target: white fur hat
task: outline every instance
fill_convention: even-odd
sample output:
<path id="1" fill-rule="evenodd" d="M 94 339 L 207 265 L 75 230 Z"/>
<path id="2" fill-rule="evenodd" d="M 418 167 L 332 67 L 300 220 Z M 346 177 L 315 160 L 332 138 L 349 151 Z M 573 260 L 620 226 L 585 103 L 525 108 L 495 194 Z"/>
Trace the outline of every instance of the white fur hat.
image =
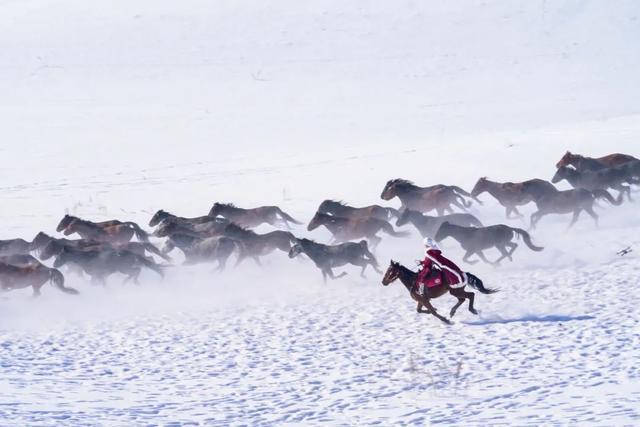
<path id="1" fill-rule="evenodd" d="M 424 246 L 428 249 L 434 249 L 439 250 L 439 247 L 435 240 L 430 237 L 428 237 L 423 240 L 423 242 Z"/>

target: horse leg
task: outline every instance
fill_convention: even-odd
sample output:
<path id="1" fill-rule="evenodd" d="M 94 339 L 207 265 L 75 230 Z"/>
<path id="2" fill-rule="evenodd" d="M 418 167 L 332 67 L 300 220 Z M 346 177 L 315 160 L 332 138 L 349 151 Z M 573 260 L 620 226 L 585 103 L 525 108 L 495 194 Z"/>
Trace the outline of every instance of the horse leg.
<path id="1" fill-rule="evenodd" d="M 510 255 L 510 254 L 505 247 L 506 246 L 496 246 L 496 247 L 500 252 L 502 256 L 495 261 L 496 264 L 503 260 L 503 259 L 508 257 L 512 262 L 512 259 Z"/>
<path id="2" fill-rule="evenodd" d="M 599 226 L 598 221 L 598 216 L 593 209 L 592 205 L 584 209 L 587 213 L 589 215 L 594 219 L 596 227 L 598 227 Z"/>
<path id="3" fill-rule="evenodd" d="M 512 207 L 508 206 L 505 206 L 506 212 L 506 218 L 509 219 L 512 217 L 510 215 L 512 211 Z"/>
<path id="4" fill-rule="evenodd" d="M 471 313 L 477 315 L 478 315 L 478 313 L 475 309 L 473 305 L 474 305 L 475 294 L 472 292 L 467 292 L 463 290 L 465 288 L 461 288 L 462 295 L 467 299 L 469 300 L 469 304 L 468 308 Z"/>
<path id="5" fill-rule="evenodd" d="M 469 260 L 469 257 L 473 255 L 473 252 L 469 251 L 467 251 L 463 257 L 463 259 L 462 260 L 467 263 L 472 265 L 477 263 L 479 261 L 475 260 Z"/>
<path id="6" fill-rule="evenodd" d="M 573 226 L 577 221 L 581 212 L 581 209 L 576 209 L 578 210 L 574 210 L 572 220 L 569 225 L 567 229 L 568 230 L 572 228 Z"/>
<path id="7" fill-rule="evenodd" d="M 523 218 L 524 216 L 521 212 L 520 213 L 516 206 L 512 206 L 512 211 L 516 214 L 516 218 Z"/>
<path id="8" fill-rule="evenodd" d="M 377 247 L 380 243 L 382 240 L 383 239 L 374 235 L 368 238 L 371 242 L 373 252 L 374 251 L 375 251 Z"/>
<path id="9" fill-rule="evenodd" d="M 518 246 L 519 245 L 514 242 L 509 242 L 505 244 L 512 249 L 509 252 L 509 257 L 510 261 L 513 261 L 512 256 Z"/>
<path id="10" fill-rule="evenodd" d="M 333 280 L 335 280 L 343 277 L 347 275 L 347 272 L 343 272 L 337 275 L 334 274 L 331 268 L 327 268 L 326 271 L 327 275 Z"/>
<path id="11" fill-rule="evenodd" d="M 460 305 L 465 301 L 465 299 L 460 297 L 457 297 L 458 301 L 452 308 L 450 311 L 450 317 L 453 317 L 455 314 Z M 453 293 L 452 294 L 453 296 Z"/>
<path id="12" fill-rule="evenodd" d="M 535 229 L 537 224 L 544 214 L 539 210 L 539 211 L 533 213 L 530 217 L 530 225 L 529 229 L 530 231 Z"/>
<path id="13" fill-rule="evenodd" d="M 479 256 L 480 259 L 486 263 L 494 266 L 498 266 L 499 265 L 497 261 L 494 263 L 489 261 L 485 256 L 482 251 L 478 251 L 474 252 Z"/>
<path id="14" fill-rule="evenodd" d="M 420 302 L 418 302 L 416 310 L 419 313 L 429 314 L 431 312 L 428 310 L 423 310 L 423 304 Z"/>
<path id="15" fill-rule="evenodd" d="M 41 290 L 42 284 L 38 285 L 34 285 L 32 286 L 33 290 L 33 294 L 32 297 L 35 298 L 39 297 L 41 294 Z"/>
<path id="16" fill-rule="evenodd" d="M 423 305 L 425 305 L 432 315 L 442 321 L 448 324 L 451 324 L 452 322 L 444 317 L 438 314 L 436 309 L 432 306 L 429 300 L 430 299 L 424 299 Z"/>

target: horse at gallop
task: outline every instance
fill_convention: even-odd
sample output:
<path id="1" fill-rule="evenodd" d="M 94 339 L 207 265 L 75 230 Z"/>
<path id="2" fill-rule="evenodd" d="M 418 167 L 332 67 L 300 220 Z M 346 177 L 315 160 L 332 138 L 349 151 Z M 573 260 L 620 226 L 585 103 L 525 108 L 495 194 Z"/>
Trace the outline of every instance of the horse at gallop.
<path id="1" fill-rule="evenodd" d="M 491 294 L 499 291 L 486 288 L 481 280 L 471 273 L 466 273 L 467 279 L 467 284 L 458 288 L 452 288 L 445 279 L 440 286 L 424 289 L 425 294 L 421 295 L 417 293 L 417 289 L 416 282 L 419 274 L 411 270 L 392 260 L 382 280 L 382 284 L 386 286 L 398 279 L 402 282 L 409 292 L 412 299 L 417 302 L 416 312 L 421 313 L 430 314 L 449 325 L 453 322 L 438 313 L 429 300 L 437 298 L 447 293 L 451 294 L 458 299 L 458 302 L 454 305 L 450 311 L 449 317 L 453 317 L 459 307 L 463 304 L 465 300 L 469 300 L 469 311 L 473 314 L 478 314 L 473 305 L 475 296 L 473 292 L 464 291 L 467 285 L 485 294 Z M 441 273 L 433 269 L 431 274 L 439 274 Z M 423 311 L 423 307 L 428 308 Z"/>

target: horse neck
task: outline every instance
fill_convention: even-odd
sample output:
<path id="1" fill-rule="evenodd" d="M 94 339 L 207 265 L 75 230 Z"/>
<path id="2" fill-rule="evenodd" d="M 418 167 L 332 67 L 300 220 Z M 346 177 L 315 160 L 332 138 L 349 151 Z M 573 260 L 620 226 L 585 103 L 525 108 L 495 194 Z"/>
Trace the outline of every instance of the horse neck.
<path id="1" fill-rule="evenodd" d="M 418 274 L 401 265 L 399 269 L 399 275 L 398 277 L 405 287 L 411 292 L 414 286 Z"/>
<path id="2" fill-rule="evenodd" d="M 76 219 L 74 223 L 70 225 L 72 229 L 76 230 L 80 232 L 87 231 L 93 231 L 97 229 L 98 227 L 94 224 L 88 221 L 83 220 L 79 219 Z"/>
<path id="3" fill-rule="evenodd" d="M 319 244 L 314 242 L 308 241 L 300 243 L 303 249 L 303 252 L 308 255 L 311 259 L 315 261 L 320 255 L 322 252 L 322 246 Z"/>
<path id="4" fill-rule="evenodd" d="M 503 185 L 505 184 L 486 180 L 485 181 L 485 186 L 484 191 L 488 192 L 488 193 L 497 198 L 498 198 L 504 194 Z"/>

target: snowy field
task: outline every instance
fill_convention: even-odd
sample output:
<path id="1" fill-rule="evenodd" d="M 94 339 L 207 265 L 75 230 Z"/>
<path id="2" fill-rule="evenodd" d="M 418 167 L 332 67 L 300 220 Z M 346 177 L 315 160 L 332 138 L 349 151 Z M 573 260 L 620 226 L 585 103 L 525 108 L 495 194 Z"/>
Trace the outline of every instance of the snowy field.
<path id="1" fill-rule="evenodd" d="M 386 180 L 402 176 L 420 185 L 455 184 L 469 190 L 481 175 L 501 182 L 553 177 L 555 163 L 568 150 L 596 157 L 617 151 L 640 156 L 639 4 L 635 2 L 524 1 L 520 2 L 302 2 L 116 1 L 100 4 L 71 0 L 0 1 L 0 72 L 1 238 L 31 238 L 41 230 L 52 234 L 65 211 L 95 220 L 126 219 L 145 225 L 160 207 L 183 216 L 205 215 L 215 200 L 249 206 L 276 204 L 306 224 L 321 201 L 330 197 L 358 205 L 377 203 Z M 599 228 L 586 216 L 568 232 L 569 216 L 545 216 L 531 238 L 546 250 L 534 253 L 521 244 L 511 264 L 464 266 L 501 293 L 477 296 L 478 317 L 461 308 L 450 327 L 415 311 L 415 305 L 399 282 L 383 288 L 380 276 L 370 271 L 364 280 L 349 266 L 348 277 L 323 285 L 320 272 L 309 262 L 274 253 L 261 270 L 250 263 L 215 275 L 208 266 L 170 268 L 164 282 L 145 272 L 141 286 L 122 286 L 120 276 L 101 289 L 70 275 L 67 282 L 82 293 L 72 298 L 47 285 L 38 300 L 28 290 L 0 294 L 0 426 L 265 425 L 640 425 L 640 319 L 634 291 L 639 288 L 640 219 L 637 202 L 614 207 L 601 203 Z M 391 258 L 413 268 L 422 255 L 421 238 L 414 233 L 407 239 L 386 238 L 375 253 L 384 269 Z M 527 228 L 523 220 L 505 220 L 504 209 L 486 194 L 469 210 L 486 224 L 502 223 Z M 297 226 L 293 233 L 327 242 L 327 232 Z M 444 253 L 458 262 L 464 254 L 453 240 L 444 241 Z M 446 295 L 433 303 L 445 314 L 456 300 Z M 615 253 L 629 245 L 635 250 L 622 258 Z"/>

